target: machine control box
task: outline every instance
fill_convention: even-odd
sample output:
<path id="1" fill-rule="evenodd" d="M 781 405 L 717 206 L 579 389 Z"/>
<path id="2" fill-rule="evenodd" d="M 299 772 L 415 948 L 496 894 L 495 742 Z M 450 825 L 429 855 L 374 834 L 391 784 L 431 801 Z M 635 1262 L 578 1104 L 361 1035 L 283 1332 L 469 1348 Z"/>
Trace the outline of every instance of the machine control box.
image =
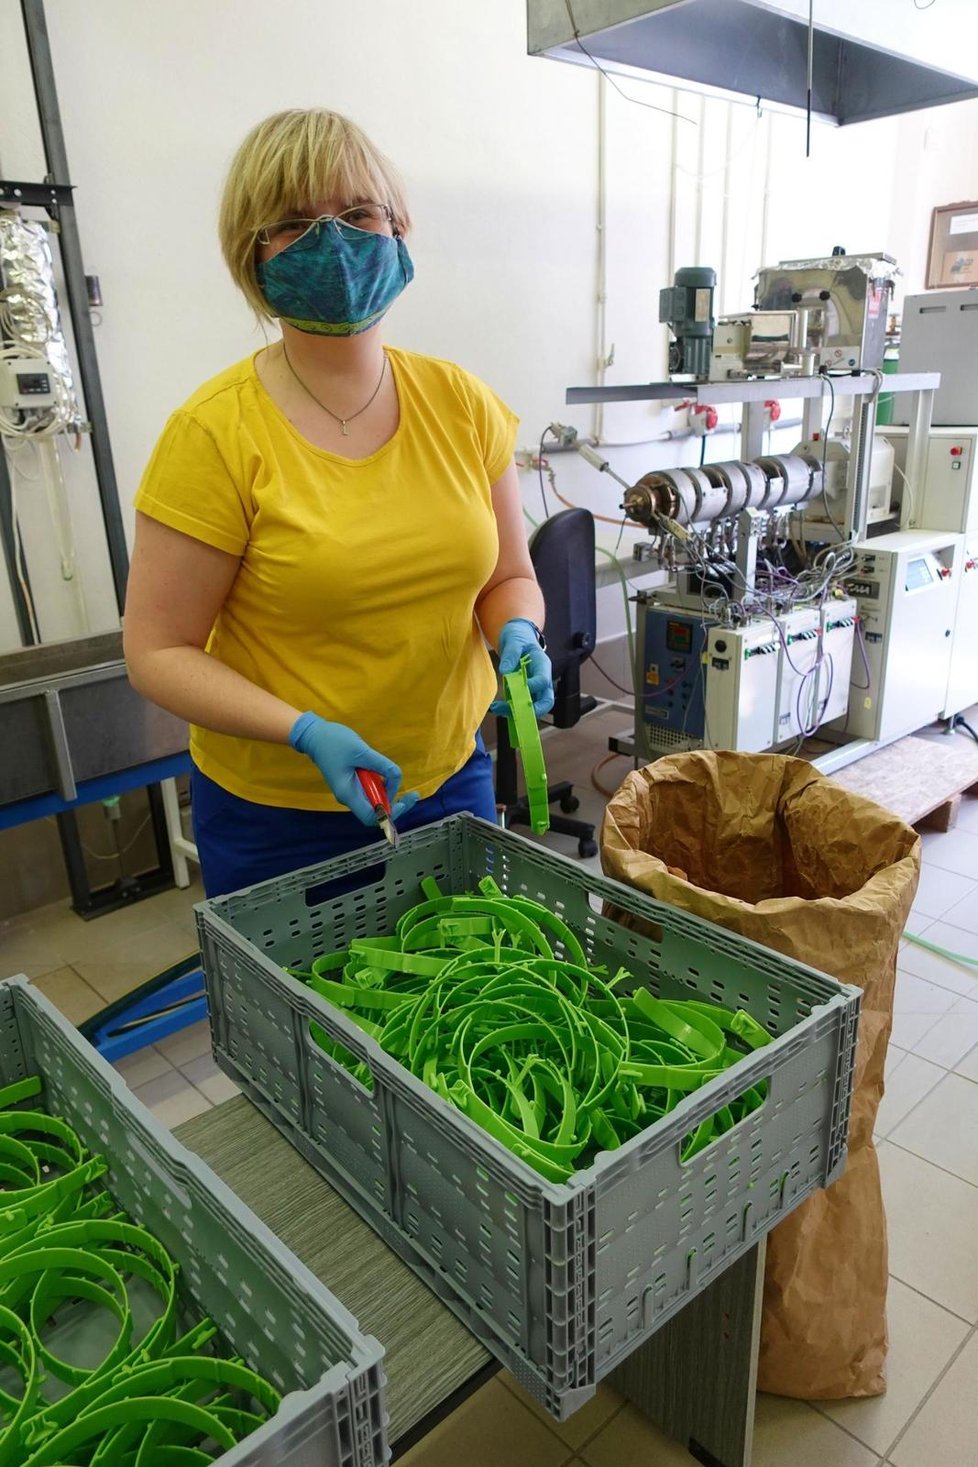
<path id="1" fill-rule="evenodd" d="M 714 620 L 670 607 L 640 602 L 637 653 L 641 676 L 636 707 L 640 715 L 636 732 L 639 751 L 648 755 L 671 753 L 702 747 L 704 740 L 704 672 L 703 661 L 708 631 Z"/>
<path id="2" fill-rule="evenodd" d="M 868 673 L 860 657 L 855 658 L 851 672 L 849 708 L 843 728 L 848 735 L 887 742 L 914 732 L 939 716 L 946 703 L 964 540 L 961 535 L 921 531 L 893 533 L 856 545 L 857 557 L 851 576 L 846 578 L 846 589 L 857 603 Z"/>
<path id="3" fill-rule="evenodd" d="M 774 712 L 777 700 L 780 644 L 776 628 L 769 619 L 736 628 L 716 626 L 711 629 L 707 641 L 707 666 L 705 712 L 705 744 L 711 748 L 758 752 L 770 748 L 774 740 Z"/>
<path id="4" fill-rule="evenodd" d="M 902 504 L 901 523 L 908 529 L 939 530 L 968 534 L 978 530 L 978 427 L 937 427 L 931 429 L 928 439 L 924 484 L 908 486 L 901 476 L 906 467 L 908 428 L 887 426 L 881 433 L 893 444 L 896 470 L 894 492 Z"/>
<path id="5" fill-rule="evenodd" d="M 0 407 L 22 411 L 28 409 L 49 407 L 55 403 L 55 392 L 52 380 L 52 370 L 44 359 L 30 357 L 8 357 L 0 360 Z"/>

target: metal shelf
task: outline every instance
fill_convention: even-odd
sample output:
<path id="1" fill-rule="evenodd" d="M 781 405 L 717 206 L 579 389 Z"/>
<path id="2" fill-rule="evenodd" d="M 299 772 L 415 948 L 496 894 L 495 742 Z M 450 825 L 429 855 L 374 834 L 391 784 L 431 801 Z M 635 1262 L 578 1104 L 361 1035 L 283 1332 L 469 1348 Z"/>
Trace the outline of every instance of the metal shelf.
<path id="1" fill-rule="evenodd" d="M 875 374 L 821 376 L 812 377 L 727 380 L 715 382 L 678 382 L 668 381 L 631 385 L 596 387 L 571 387 L 566 390 L 565 401 L 568 405 L 653 400 L 689 399 L 698 403 L 714 405 L 727 403 L 760 402 L 776 397 L 780 400 L 816 398 L 828 393 L 830 381 L 837 397 L 867 396 L 878 389 L 879 379 Z M 887 393 L 935 390 L 940 384 L 940 372 L 886 375 L 881 389 Z"/>

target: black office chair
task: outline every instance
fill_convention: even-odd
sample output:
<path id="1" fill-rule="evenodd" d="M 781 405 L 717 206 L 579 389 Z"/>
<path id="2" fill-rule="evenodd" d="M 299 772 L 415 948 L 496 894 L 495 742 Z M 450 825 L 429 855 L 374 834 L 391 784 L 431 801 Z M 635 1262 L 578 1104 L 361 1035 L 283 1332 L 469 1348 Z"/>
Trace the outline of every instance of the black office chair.
<path id="1" fill-rule="evenodd" d="M 556 727 L 569 729 L 596 706 L 596 698 L 581 694 L 580 668 L 594 650 L 596 639 L 595 531 L 593 515 L 583 508 L 565 509 L 540 525 L 530 541 L 530 554 L 545 602 L 547 650 L 553 665 L 555 701 L 550 718 Z M 497 718 L 496 798 L 508 826 L 530 824 L 528 802 L 518 794 L 516 756 L 509 739 L 507 719 Z M 551 816 L 551 830 L 577 837 L 581 857 L 597 855 L 593 824 L 568 818 L 580 805 L 570 782 L 562 781 L 548 786 L 549 801 L 558 801 L 564 814 Z"/>

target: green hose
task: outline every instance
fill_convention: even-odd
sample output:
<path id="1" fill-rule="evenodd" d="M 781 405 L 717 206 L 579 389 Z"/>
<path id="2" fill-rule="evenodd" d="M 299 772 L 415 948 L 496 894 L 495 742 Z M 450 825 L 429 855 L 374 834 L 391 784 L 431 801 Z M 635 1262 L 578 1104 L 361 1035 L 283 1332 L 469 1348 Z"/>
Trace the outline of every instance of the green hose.
<path id="1" fill-rule="evenodd" d="M 978 958 L 962 954 L 949 950 L 922 937 L 905 930 L 902 935 L 904 940 L 914 944 L 962 966 L 978 968 Z"/>

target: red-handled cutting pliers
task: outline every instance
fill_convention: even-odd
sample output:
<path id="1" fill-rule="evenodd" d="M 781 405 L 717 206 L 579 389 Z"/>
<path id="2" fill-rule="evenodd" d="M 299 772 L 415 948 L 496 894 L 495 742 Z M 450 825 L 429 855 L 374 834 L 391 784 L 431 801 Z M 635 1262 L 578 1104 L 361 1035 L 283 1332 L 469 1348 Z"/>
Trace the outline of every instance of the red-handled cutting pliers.
<path id="1" fill-rule="evenodd" d="M 359 767 L 356 771 L 359 782 L 376 815 L 378 825 L 390 845 L 396 849 L 399 841 L 398 834 L 391 817 L 391 805 L 383 778 L 375 771 Z"/>

